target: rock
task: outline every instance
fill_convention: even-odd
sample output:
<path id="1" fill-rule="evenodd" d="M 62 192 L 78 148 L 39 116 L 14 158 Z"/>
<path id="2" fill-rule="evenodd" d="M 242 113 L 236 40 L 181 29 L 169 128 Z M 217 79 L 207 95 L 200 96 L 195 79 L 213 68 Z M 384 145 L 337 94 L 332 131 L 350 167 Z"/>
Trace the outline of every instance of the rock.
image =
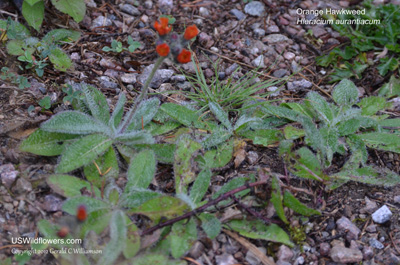
<path id="1" fill-rule="evenodd" d="M 374 238 L 370 238 L 369 241 L 369 245 L 374 248 L 379 249 L 383 249 L 384 247 L 384 246 L 381 242 Z"/>
<path id="2" fill-rule="evenodd" d="M 247 153 L 247 157 L 246 157 L 249 164 L 253 165 L 257 162 L 259 157 L 257 153 L 258 152 L 250 151 Z"/>
<path id="3" fill-rule="evenodd" d="M 357 249 L 352 249 L 340 246 L 335 246 L 331 249 L 330 256 L 334 262 L 343 263 L 358 263 L 362 261 L 363 257 L 363 255 L 361 251 Z"/>
<path id="4" fill-rule="evenodd" d="M 218 78 L 219 80 L 223 80 L 226 76 L 225 72 L 218 72 Z"/>
<path id="5" fill-rule="evenodd" d="M 295 261 L 294 263 L 295 265 L 300 264 L 304 264 L 305 261 L 303 256 L 299 256 Z"/>
<path id="6" fill-rule="evenodd" d="M 240 66 L 236 63 L 234 63 L 231 65 L 227 68 L 226 67 L 225 73 L 228 77 L 229 76 L 234 72 L 235 72 L 235 70 Z"/>
<path id="7" fill-rule="evenodd" d="M 158 69 L 155 74 L 150 84 L 150 87 L 157 89 L 161 84 L 167 81 L 171 78 L 174 73 L 174 71 L 169 69 Z M 138 81 L 144 85 L 151 72 L 154 66 L 154 64 L 148 66 L 143 70 L 142 74 L 138 77 Z"/>
<path id="8" fill-rule="evenodd" d="M 135 7 L 129 4 L 120 4 L 119 6 L 121 11 L 130 15 L 135 16 L 140 16 L 141 14 L 141 12 Z"/>
<path id="9" fill-rule="evenodd" d="M 176 82 L 182 82 L 186 81 L 186 79 L 185 75 L 175 75 L 171 77 L 171 81 Z"/>
<path id="10" fill-rule="evenodd" d="M 253 1 L 247 4 L 246 5 L 244 9 L 245 13 L 250 14 L 248 15 L 256 16 L 260 17 L 264 15 L 265 9 L 265 7 L 263 3 L 259 1 Z"/>
<path id="11" fill-rule="evenodd" d="M 279 33 L 280 31 L 279 27 L 275 25 L 272 25 L 268 27 L 266 31 L 266 33 Z"/>
<path id="12" fill-rule="evenodd" d="M 196 241 L 191 248 L 189 252 L 190 256 L 196 259 L 200 257 L 204 251 L 205 247 L 204 246 L 200 241 Z"/>
<path id="13" fill-rule="evenodd" d="M 304 79 L 302 79 L 302 80 L 290 82 L 287 83 L 287 86 L 288 90 L 294 91 L 303 89 L 307 89 L 312 87 L 312 83 Z"/>
<path id="14" fill-rule="evenodd" d="M 372 218 L 375 223 L 383 224 L 384 223 L 390 220 L 392 216 L 392 213 L 389 208 L 385 205 L 384 205 L 372 214 Z"/>
<path id="15" fill-rule="evenodd" d="M 161 8 L 166 9 L 172 9 L 173 7 L 173 0 L 158 0 L 158 4 Z"/>
<path id="16" fill-rule="evenodd" d="M 266 33 L 264 29 L 258 28 L 254 29 L 253 31 L 256 37 L 260 37 L 260 38 L 265 36 Z"/>
<path id="17" fill-rule="evenodd" d="M 61 210 L 63 201 L 62 200 L 62 199 L 56 196 L 52 195 L 46 195 L 44 199 L 43 208 L 45 211 L 50 212 L 55 212 Z"/>
<path id="18" fill-rule="evenodd" d="M 281 78 L 289 73 L 288 72 L 286 69 L 279 69 L 275 71 L 274 70 L 273 75 L 274 77 Z"/>
<path id="19" fill-rule="evenodd" d="M 289 262 L 278 260 L 276 263 L 276 265 L 293 265 Z"/>
<path id="20" fill-rule="evenodd" d="M 399 203 L 400 205 L 400 195 L 397 195 L 396 197 L 395 195 L 393 199 L 395 203 Z"/>
<path id="21" fill-rule="evenodd" d="M 254 252 L 249 251 L 246 253 L 245 260 L 251 265 L 256 265 L 260 264 L 261 261 L 260 260 L 257 256 L 252 253 Z M 266 254 L 266 249 L 263 247 L 258 247 L 259 250 L 265 254 Z"/>
<path id="22" fill-rule="evenodd" d="M 99 82 L 100 80 L 100 85 L 103 87 L 107 88 L 116 89 L 118 88 L 118 84 L 114 82 L 113 82 L 111 78 L 107 76 L 102 76 L 98 77 Z"/>
<path id="23" fill-rule="evenodd" d="M 228 254 L 221 254 L 223 255 L 219 255 L 215 256 L 215 260 L 218 265 L 230 265 L 237 264 L 238 262 L 232 255 Z"/>
<path id="24" fill-rule="evenodd" d="M 283 55 L 286 60 L 293 60 L 295 58 L 295 54 L 291 52 L 285 52 Z"/>
<path id="25" fill-rule="evenodd" d="M 40 97 L 40 95 L 45 94 L 46 94 L 47 90 L 45 84 L 40 82 L 36 79 L 35 78 L 31 78 L 29 81 L 31 85 L 28 89 L 33 92 L 35 96 Z"/>
<path id="26" fill-rule="evenodd" d="M 112 69 L 107 69 L 104 73 L 105 76 L 113 78 L 118 78 L 119 74 L 119 72 Z"/>
<path id="27" fill-rule="evenodd" d="M 293 251 L 288 247 L 284 245 L 281 245 L 277 253 L 276 257 L 278 260 L 285 261 L 289 262 L 293 257 L 294 255 Z"/>
<path id="28" fill-rule="evenodd" d="M 112 25 L 112 21 L 110 19 L 103 16 L 98 16 L 97 18 L 92 21 L 91 30 L 93 30 L 98 27 L 110 26 Z"/>
<path id="29" fill-rule="evenodd" d="M 210 48 L 214 43 L 214 41 L 213 41 L 211 36 L 204 32 L 200 32 L 199 37 L 199 43 L 203 46 L 207 48 Z"/>
<path id="30" fill-rule="evenodd" d="M 137 74 L 133 73 L 124 73 L 126 74 L 122 74 L 121 77 L 120 76 L 122 82 L 132 84 L 136 83 L 136 78 Z"/>
<path id="31" fill-rule="evenodd" d="M 14 166 L 11 164 L 0 165 L 0 178 L 3 185 L 9 189 L 12 185 L 17 177 L 19 172 L 15 170 Z"/>
<path id="32" fill-rule="evenodd" d="M 21 194 L 29 192 L 32 190 L 32 186 L 30 182 L 23 178 L 19 178 L 16 183 L 13 189 L 13 191 L 17 194 Z"/>
<path id="33" fill-rule="evenodd" d="M 360 233 L 361 232 L 359 228 L 346 217 L 343 217 L 336 221 L 337 229 L 339 232 L 343 232 L 347 231 L 346 238 L 349 242 L 352 240 L 357 240 Z"/>
<path id="34" fill-rule="evenodd" d="M 144 3 L 144 7 L 147 9 L 151 9 L 153 6 L 153 2 L 150 0 L 146 0 Z"/>
<path id="35" fill-rule="evenodd" d="M 166 100 L 170 93 L 167 92 L 169 91 L 173 91 L 174 89 L 174 87 L 169 83 L 164 83 L 162 84 L 161 84 L 158 90 L 158 92 L 162 95 L 162 99 L 165 100 Z"/>
<path id="36" fill-rule="evenodd" d="M 367 197 L 365 197 L 366 206 L 361 209 L 360 208 L 360 213 L 367 213 L 372 214 L 378 207 L 376 203 L 377 202 L 372 201 Z"/>
<path id="37" fill-rule="evenodd" d="M 263 38 L 263 42 L 267 42 L 269 44 L 274 44 L 276 43 L 288 41 L 290 39 L 286 36 L 281 34 L 270 34 Z"/>
<path id="38" fill-rule="evenodd" d="M 206 78 L 210 78 L 214 76 L 214 71 L 212 69 L 206 68 L 208 69 L 204 70 L 204 74 Z"/>
<path id="39" fill-rule="evenodd" d="M 329 243 L 324 242 L 320 244 L 319 246 L 319 248 L 320 246 L 319 251 L 322 256 L 328 256 L 330 252 L 331 248 Z"/>
<path id="40" fill-rule="evenodd" d="M 72 52 L 70 57 L 72 61 L 80 61 L 81 59 L 81 57 L 78 52 Z"/>
<path id="41" fill-rule="evenodd" d="M 178 82 L 177 87 L 180 89 L 184 91 L 190 91 L 190 90 L 192 86 L 190 82 L 184 81 L 186 82 L 180 83 L 179 84 Z"/>
<path id="42" fill-rule="evenodd" d="M 323 26 L 319 25 L 318 26 L 314 26 L 312 29 L 313 34 L 316 38 L 320 38 L 318 37 L 325 35 L 327 33 Z"/>
<path id="43" fill-rule="evenodd" d="M 259 56 L 255 59 L 252 62 L 252 64 L 256 67 L 264 68 L 266 67 L 264 63 L 264 57 L 265 56 L 261 55 Z"/>
<path id="44" fill-rule="evenodd" d="M 377 232 L 377 225 L 373 224 L 368 226 L 367 226 L 365 230 L 370 233 L 374 233 Z"/>
<path id="45" fill-rule="evenodd" d="M 204 17 L 206 17 L 210 16 L 210 13 L 208 9 L 204 7 L 200 7 L 199 10 L 199 14 Z"/>
<path id="46" fill-rule="evenodd" d="M 12 203 L 3 203 L 3 206 L 6 211 L 10 213 L 14 212 L 13 211 L 13 209 L 14 207 Z"/>
<path id="47" fill-rule="evenodd" d="M 230 14 L 234 15 L 238 20 L 242 20 L 246 18 L 246 15 L 241 11 L 237 9 L 232 9 L 230 12 Z"/>
<path id="48" fill-rule="evenodd" d="M 363 259 L 365 260 L 369 260 L 374 256 L 374 252 L 373 248 L 372 248 L 369 246 L 364 246 L 363 249 Z"/>

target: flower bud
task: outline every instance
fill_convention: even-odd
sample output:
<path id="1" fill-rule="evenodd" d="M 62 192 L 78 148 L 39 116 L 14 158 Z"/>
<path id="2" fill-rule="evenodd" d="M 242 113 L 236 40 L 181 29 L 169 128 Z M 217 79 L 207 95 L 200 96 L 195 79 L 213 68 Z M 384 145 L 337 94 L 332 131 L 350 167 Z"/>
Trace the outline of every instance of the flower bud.
<path id="1" fill-rule="evenodd" d="M 155 20 L 154 27 L 160 36 L 162 36 L 168 34 L 172 29 L 172 27 L 168 25 L 169 19 L 165 17 L 162 17 L 158 20 L 160 20 L 160 22 L 156 21 Z"/>
<path id="2" fill-rule="evenodd" d="M 190 40 L 198 35 L 199 31 L 197 27 L 195 26 L 197 25 L 190 25 L 192 26 L 188 26 L 185 31 L 184 35 L 184 39 L 189 40 Z"/>
<path id="3" fill-rule="evenodd" d="M 78 221 L 82 222 L 86 220 L 87 216 L 87 210 L 85 205 L 80 205 L 79 207 L 78 205 L 77 212 L 76 216 Z"/>
<path id="4" fill-rule="evenodd" d="M 57 235 L 61 238 L 65 238 L 69 233 L 69 228 L 66 226 L 62 226 L 64 227 L 61 227 L 59 231 L 58 230 Z"/>

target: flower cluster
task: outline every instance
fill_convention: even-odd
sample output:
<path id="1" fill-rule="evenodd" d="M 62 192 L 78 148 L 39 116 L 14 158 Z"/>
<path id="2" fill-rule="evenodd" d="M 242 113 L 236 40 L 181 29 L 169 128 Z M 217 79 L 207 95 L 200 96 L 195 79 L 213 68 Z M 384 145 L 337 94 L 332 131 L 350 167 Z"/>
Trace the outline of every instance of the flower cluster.
<path id="1" fill-rule="evenodd" d="M 154 28 L 158 33 L 160 37 L 156 44 L 156 52 L 162 57 L 166 57 L 171 53 L 176 62 L 183 63 L 181 64 L 190 62 L 191 58 L 191 52 L 185 48 L 193 38 L 197 36 L 199 32 L 198 28 L 194 25 L 188 26 L 185 31 L 183 35 L 179 35 L 173 32 L 169 33 L 172 31 L 172 27 L 169 23 L 169 19 L 165 17 L 161 17 L 159 20 L 154 23 Z"/>
<path id="2" fill-rule="evenodd" d="M 76 220 L 79 222 L 84 222 L 87 218 L 87 210 L 86 206 L 82 204 L 78 206 L 76 214 Z M 71 229 L 67 226 L 63 226 L 58 230 L 57 234 L 60 238 L 64 238 L 69 234 L 70 230 Z"/>

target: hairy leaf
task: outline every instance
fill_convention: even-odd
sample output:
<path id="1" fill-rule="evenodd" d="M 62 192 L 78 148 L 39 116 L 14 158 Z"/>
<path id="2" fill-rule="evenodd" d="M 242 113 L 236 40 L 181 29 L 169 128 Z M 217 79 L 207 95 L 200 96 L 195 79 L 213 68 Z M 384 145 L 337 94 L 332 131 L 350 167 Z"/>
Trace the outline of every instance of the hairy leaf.
<path id="1" fill-rule="evenodd" d="M 84 17 L 86 10 L 86 8 L 85 1 L 79 0 L 51 0 L 52 4 L 60 11 L 69 15 L 78 23 L 82 21 Z"/>
<path id="2" fill-rule="evenodd" d="M 338 83 L 335 87 L 332 93 L 333 98 L 338 105 L 346 106 L 350 106 L 357 102 L 358 96 L 358 90 L 354 83 L 348 79 L 344 79 Z"/>
<path id="3" fill-rule="evenodd" d="M 63 203 L 62 210 L 71 215 L 75 215 L 78 207 L 81 205 L 85 205 L 88 214 L 92 213 L 91 212 L 100 210 L 105 209 L 109 209 L 111 206 L 107 203 L 99 199 L 94 198 L 85 196 L 80 196 L 76 197 L 70 198 Z"/>
<path id="4" fill-rule="evenodd" d="M 381 97 L 371 96 L 369 97 L 363 98 L 358 105 L 360 106 L 362 110 L 361 113 L 362 115 L 371 116 L 369 115 L 374 115 L 377 111 L 390 107 L 390 102 L 389 104 L 387 103 L 385 98 Z"/>
<path id="5" fill-rule="evenodd" d="M 306 99 L 305 104 L 309 109 L 313 109 L 315 113 L 314 117 L 322 121 L 326 124 L 330 124 L 333 118 L 333 112 L 331 107 L 329 103 L 321 96 L 316 92 L 312 92 L 314 91 L 308 93 Z"/>
<path id="6" fill-rule="evenodd" d="M 47 178 L 47 183 L 52 189 L 56 193 L 67 198 L 71 197 L 80 196 L 81 194 L 81 190 L 84 189 L 91 192 L 94 191 L 95 197 L 100 197 L 100 190 L 96 187 L 92 187 L 88 182 L 73 176 L 59 174 L 55 174 Z"/>
<path id="7" fill-rule="evenodd" d="M 313 209 L 308 207 L 295 198 L 288 190 L 285 190 L 283 201 L 284 200 L 285 207 L 286 206 L 298 213 L 304 216 L 321 215 L 321 213 Z"/>
<path id="8" fill-rule="evenodd" d="M 106 136 L 98 134 L 92 134 L 79 139 L 74 142 L 64 150 L 62 155 L 61 160 L 56 169 L 56 172 L 61 173 L 65 173 L 73 170 L 85 165 L 89 163 L 105 152 L 112 144 L 112 140 Z"/>
<path id="9" fill-rule="evenodd" d="M 129 190 L 134 187 L 137 188 L 147 188 L 153 179 L 156 169 L 156 164 L 155 155 L 152 150 L 144 150 L 139 153 L 130 161 L 129 168 L 127 174 L 128 181 L 126 187 Z"/>
<path id="10" fill-rule="evenodd" d="M 122 119 L 124 111 L 124 106 L 126 101 L 126 97 L 124 93 L 120 93 L 118 101 L 116 105 L 109 121 L 108 125 L 114 128 L 114 129 L 118 127 Z"/>
<path id="11" fill-rule="evenodd" d="M 93 231 L 97 234 L 101 234 L 106 228 L 109 224 L 109 222 L 113 212 L 108 209 L 101 209 L 99 210 L 95 210 L 89 213 L 86 220 L 85 221 L 82 225 L 81 231 L 80 232 L 80 236 L 84 238 L 89 231 Z"/>
<path id="12" fill-rule="evenodd" d="M 91 86 L 84 83 L 81 86 L 83 92 L 84 92 L 87 104 L 93 117 L 94 117 L 98 120 L 103 122 L 103 124 L 108 124 L 108 123 L 110 119 L 110 112 L 108 104 L 105 96 L 97 89 Z"/>
<path id="13" fill-rule="evenodd" d="M 196 204 L 200 202 L 206 193 L 210 184 L 212 173 L 209 169 L 204 169 L 199 173 L 194 182 L 190 192 L 190 197 L 192 201 Z"/>
<path id="14" fill-rule="evenodd" d="M 34 133 L 29 136 L 26 140 L 24 140 L 20 146 L 20 149 L 23 151 L 28 152 L 39 155 L 46 156 L 51 156 L 60 155 L 64 149 L 66 143 L 74 141 L 77 136 L 75 135 L 61 133 L 47 132 L 41 129 L 37 129 Z"/>
<path id="15" fill-rule="evenodd" d="M 293 166 L 293 173 L 299 177 L 306 178 L 308 178 L 321 181 L 326 178 L 325 177 L 323 173 L 322 174 L 321 166 L 319 161 L 312 152 L 308 148 L 304 147 L 301 147 L 297 152 L 297 153 L 300 157 L 298 158 Z"/>
<path id="16" fill-rule="evenodd" d="M 260 130 L 256 130 L 240 131 L 238 134 L 244 138 L 245 138 L 249 139 L 253 141 L 253 144 L 266 146 L 267 147 L 270 145 L 275 144 L 281 140 L 283 139 L 283 135 L 281 131 L 280 130 L 272 129 L 258 129 Z"/>
<path id="17" fill-rule="evenodd" d="M 243 236 L 254 239 L 260 239 L 264 240 L 278 243 L 282 243 L 292 248 L 294 245 L 290 240 L 286 232 L 276 224 L 266 225 L 261 221 L 257 220 L 253 221 L 241 220 L 232 220 L 226 224 L 226 227 L 232 229 L 237 232 Z"/>
<path id="18" fill-rule="evenodd" d="M 128 145 L 148 144 L 152 144 L 154 143 L 154 139 L 151 134 L 145 131 L 132 131 L 117 136 L 114 141 L 122 142 Z"/>
<path id="19" fill-rule="evenodd" d="M 219 219 L 212 214 L 207 213 L 203 213 L 199 215 L 199 217 L 202 223 L 201 222 L 201 226 L 202 228 L 210 239 L 213 239 L 218 236 L 221 230 L 221 223 Z"/>
<path id="20" fill-rule="evenodd" d="M 224 111 L 220 105 L 216 103 L 212 102 L 211 102 L 208 104 L 211 111 L 215 116 L 228 130 L 232 130 L 232 126 L 229 120 L 228 113 Z"/>
<path id="21" fill-rule="evenodd" d="M 124 257 L 128 259 L 133 258 L 137 253 L 140 249 L 141 238 L 139 233 L 138 228 L 135 224 L 131 222 L 129 218 L 127 218 L 127 222 L 129 222 L 127 226 L 127 235 L 125 247 L 123 251 Z"/>
<path id="22" fill-rule="evenodd" d="M 193 219 L 188 220 L 190 221 L 184 220 L 180 221 L 173 224 L 171 234 L 170 232 L 171 253 L 174 258 L 179 258 L 184 255 L 188 251 L 189 251 L 194 242 L 197 240 L 197 231 L 196 224 Z"/>
<path id="23" fill-rule="evenodd" d="M 365 142 L 365 144 L 369 147 L 375 149 L 400 153 L 400 136 L 394 134 L 386 133 L 373 132 L 371 133 L 366 133 L 357 135 Z"/>
<path id="24" fill-rule="evenodd" d="M 281 187 L 280 187 L 278 179 L 274 176 L 273 175 L 271 184 L 272 190 L 271 198 L 270 200 L 274 207 L 278 216 L 284 223 L 288 224 L 288 221 L 285 215 L 283 206 L 282 202 L 283 198 L 281 192 Z"/>
<path id="25" fill-rule="evenodd" d="M 152 99 L 145 100 L 140 103 L 132 118 L 131 122 L 132 123 L 128 125 L 127 131 L 140 130 L 150 122 L 156 114 L 159 108 L 160 102 L 158 98 L 150 98 Z M 126 116 L 130 115 L 128 113 Z"/>
<path id="26" fill-rule="evenodd" d="M 222 145 L 217 147 L 217 149 L 212 149 L 207 151 L 202 158 L 195 159 L 200 163 L 202 167 L 203 168 L 211 168 L 209 169 L 223 167 L 229 163 L 232 158 L 233 150 L 233 140 L 231 140 Z"/>
<path id="27" fill-rule="evenodd" d="M 161 110 L 166 113 L 172 118 L 181 123 L 187 127 L 191 127 L 193 126 L 197 128 L 201 128 L 205 127 L 201 124 L 199 115 L 197 115 L 196 111 L 194 111 L 183 106 L 171 103 L 166 103 L 161 105 Z"/>
<path id="28" fill-rule="evenodd" d="M 51 61 L 56 69 L 64 72 L 72 66 L 72 62 L 71 60 L 65 52 L 59 48 L 53 48 L 50 53 L 49 56 L 50 61 Z"/>
<path id="29" fill-rule="evenodd" d="M 44 17 L 44 1 L 39 1 L 34 4 L 31 4 L 26 1 L 25 0 L 22 4 L 22 13 L 25 19 L 28 23 L 31 26 L 37 31 L 39 31 Z"/>
<path id="30" fill-rule="evenodd" d="M 126 187 L 119 201 L 119 205 L 126 208 L 130 208 L 137 207 L 150 200 L 161 196 L 162 194 L 157 192 L 145 189 L 138 189 L 136 188 L 128 189 Z"/>
<path id="31" fill-rule="evenodd" d="M 54 29 L 56 30 L 52 30 L 45 35 L 42 39 L 41 41 L 46 43 L 50 45 L 55 43 L 62 42 L 77 41 L 80 37 L 80 32 L 72 30 L 64 29 Z"/>
<path id="32" fill-rule="evenodd" d="M 303 137 L 305 134 L 304 130 L 303 129 L 299 129 L 291 125 L 287 125 L 289 126 L 285 126 L 284 130 L 284 134 L 286 139 L 293 140 Z"/>

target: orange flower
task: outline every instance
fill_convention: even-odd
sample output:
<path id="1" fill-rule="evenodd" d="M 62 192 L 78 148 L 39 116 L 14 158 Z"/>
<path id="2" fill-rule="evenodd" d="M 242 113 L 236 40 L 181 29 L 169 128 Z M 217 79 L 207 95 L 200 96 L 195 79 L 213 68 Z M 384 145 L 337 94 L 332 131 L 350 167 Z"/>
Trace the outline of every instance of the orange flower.
<path id="1" fill-rule="evenodd" d="M 187 63 L 191 61 L 191 52 L 185 49 L 182 49 L 181 53 L 177 56 L 177 61 L 182 64 Z"/>
<path id="2" fill-rule="evenodd" d="M 161 17 L 160 20 L 161 23 L 160 24 L 157 20 L 154 24 L 154 28 L 156 29 L 160 36 L 162 36 L 168 34 L 172 29 L 172 27 L 167 25 L 169 24 L 168 23 L 169 19 L 165 17 Z"/>
<path id="3" fill-rule="evenodd" d="M 170 51 L 170 48 L 167 43 L 163 43 L 156 46 L 156 51 L 160 56 L 164 57 L 168 55 Z"/>
<path id="4" fill-rule="evenodd" d="M 195 26 L 197 25 L 190 25 L 192 26 L 188 26 L 185 31 L 184 35 L 184 39 L 189 40 L 190 40 L 198 35 L 199 31 L 197 27 Z"/>
<path id="5" fill-rule="evenodd" d="M 57 234 L 60 238 L 64 238 L 68 235 L 69 231 L 69 228 L 66 226 L 62 227 L 61 227 L 59 231 L 58 230 Z"/>
<path id="6" fill-rule="evenodd" d="M 87 216 L 87 210 L 85 205 L 80 205 L 79 207 L 78 205 L 77 212 L 76 216 L 78 220 L 78 221 L 82 222 L 86 220 Z"/>

